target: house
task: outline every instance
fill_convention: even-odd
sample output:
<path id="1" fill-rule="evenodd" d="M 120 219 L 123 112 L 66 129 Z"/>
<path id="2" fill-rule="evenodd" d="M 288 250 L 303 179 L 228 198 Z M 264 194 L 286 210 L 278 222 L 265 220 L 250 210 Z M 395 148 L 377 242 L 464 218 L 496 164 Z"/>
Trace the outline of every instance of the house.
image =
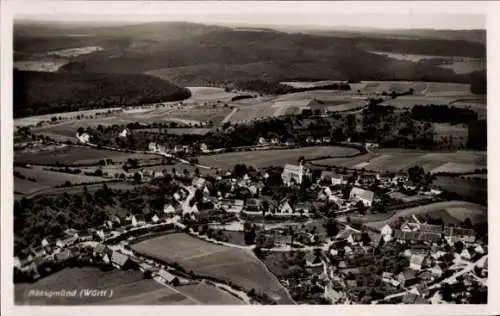
<path id="1" fill-rule="evenodd" d="M 474 249 L 474 253 L 475 252 L 482 255 L 482 254 L 486 253 L 485 252 L 482 246 L 481 245 L 477 245 Z"/>
<path id="2" fill-rule="evenodd" d="M 356 201 L 360 201 L 367 207 L 371 207 L 373 202 L 374 194 L 372 191 L 365 190 L 357 187 L 353 187 L 350 193 L 349 198 L 352 200 Z"/>
<path id="3" fill-rule="evenodd" d="M 56 261 L 61 262 L 67 261 L 67 260 L 71 259 L 73 255 L 69 249 L 64 249 L 64 250 L 56 254 L 55 253 L 55 257 Z"/>
<path id="4" fill-rule="evenodd" d="M 428 232 L 413 231 L 409 232 L 400 230 L 395 230 L 394 237 L 394 239 L 402 241 L 411 242 L 429 242 L 434 243 L 438 242 L 441 238 L 441 234 L 439 234 Z"/>
<path id="5" fill-rule="evenodd" d="M 242 200 L 237 199 L 237 200 L 230 201 L 228 204 L 224 204 L 226 205 L 226 211 L 230 213 L 241 213 L 244 207 L 244 201 Z"/>
<path id="6" fill-rule="evenodd" d="M 297 202 L 295 206 L 294 207 L 294 213 L 297 213 L 303 215 L 309 215 L 309 207 L 306 203 L 300 202 L 298 204 Z"/>
<path id="7" fill-rule="evenodd" d="M 331 182 L 332 185 L 339 185 L 347 183 L 346 177 L 343 175 L 337 174 L 331 171 L 322 171 L 320 176 L 320 180 L 325 181 Z"/>
<path id="8" fill-rule="evenodd" d="M 290 215 L 294 213 L 293 209 L 290 205 L 288 201 L 284 201 L 280 206 L 279 209 L 279 213 L 281 214 Z"/>
<path id="9" fill-rule="evenodd" d="M 394 274 L 390 272 L 383 272 L 382 275 L 382 281 L 389 283 L 390 281 L 394 279 Z"/>
<path id="10" fill-rule="evenodd" d="M 165 204 L 163 209 L 163 213 L 166 214 L 174 214 L 176 213 L 176 209 L 171 205 L 173 204 Z"/>
<path id="11" fill-rule="evenodd" d="M 203 190 L 204 189 L 206 184 L 206 180 L 204 178 L 198 177 L 194 177 L 196 178 L 193 178 L 192 184 L 195 188 L 199 190 Z"/>
<path id="12" fill-rule="evenodd" d="M 345 293 L 338 291 L 334 290 L 330 283 L 329 285 L 325 287 L 325 292 L 324 294 L 326 298 L 328 298 L 331 302 L 333 304 L 339 303 L 340 301 L 344 299 L 345 295 Z"/>
<path id="13" fill-rule="evenodd" d="M 346 255 L 349 255 L 353 253 L 353 251 L 351 247 L 347 246 L 345 246 L 344 249 Z"/>
<path id="14" fill-rule="evenodd" d="M 135 265 L 134 264 L 127 255 L 121 253 L 117 251 L 113 251 L 110 260 L 113 266 L 117 268 L 126 270 L 131 268 Z"/>
<path id="15" fill-rule="evenodd" d="M 60 239 L 56 240 L 56 246 L 60 248 L 63 248 L 70 245 L 74 244 L 78 239 L 79 238 L 78 235 L 76 236 L 68 237 L 64 239 Z"/>
<path id="16" fill-rule="evenodd" d="M 130 133 L 130 131 L 126 128 L 121 132 L 119 133 L 119 137 L 121 137 L 126 138 Z"/>
<path id="17" fill-rule="evenodd" d="M 105 235 L 103 231 L 101 230 L 97 230 L 95 233 L 98 238 L 102 240 L 104 240 L 105 239 Z"/>
<path id="18" fill-rule="evenodd" d="M 260 212 L 262 208 L 262 203 L 261 199 L 251 198 L 252 199 L 248 199 L 246 205 L 246 210 L 250 212 Z"/>
<path id="19" fill-rule="evenodd" d="M 291 243 L 292 241 L 291 236 L 287 235 L 275 234 L 273 238 L 274 238 L 274 247 L 279 248 L 285 248 L 292 244 Z"/>
<path id="20" fill-rule="evenodd" d="M 443 273 L 443 272 L 442 268 L 438 265 L 437 264 L 430 268 L 429 270 L 434 277 L 439 278 Z"/>
<path id="21" fill-rule="evenodd" d="M 403 271 L 399 273 L 398 278 L 399 283 L 400 281 L 401 286 L 405 287 L 413 285 L 417 283 L 419 279 L 418 278 L 414 270 L 408 268 Z"/>
<path id="22" fill-rule="evenodd" d="M 87 133 L 83 133 L 81 134 L 77 134 L 77 137 L 81 143 L 85 144 L 89 143 L 90 139 L 90 135 Z"/>
<path id="23" fill-rule="evenodd" d="M 152 222 L 155 223 L 159 222 L 159 217 L 155 214 L 154 214 L 151 219 Z"/>
<path id="24" fill-rule="evenodd" d="M 94 253 L 97 254 L 105 254 L 105 253 L 107 250 L 108 249 L 107 246 L 101 243 L 99 243 L 95 245 L 94 249 Z"/>
<path id="25" fill-rule="evenodd" d="M 298 185 L 302 184 L 305 179 L 311 177 L 311 171 L 303 166 L 302 162 L 298 165 L 286 164 L 283 171 L 281 176 L 284 184 L 288 186 L 293 185 Z"/>
<path id="26" fill-rule="evenodd" d="M 471 260 L 472 257 L 468 249 L 463 249 L 463 250 L 460 255 L 464 260 Z"/>
<path id="27" fill-rule="evenodd" d="M 382 239 L 386 242 L 390 241 L 392 238 L 393 231 L 391 227 L 387 224 L 383 227 L 382 227 L 380 235 Z"/>
<path id="28" fill-rule="evenodd" d="M 170 284 L 173 284 L 178 283 L 178 278 L 167 271 L 163 269 L 162 269 L 158 272 L 158 276 L 166 282 Z"/>
<path id="29" fill-rule="evenodd" d="M 409 267 L 414 270 L 419 271 L 421 270 L 425 260 L 425 256 L 420 254 L 412 254 L 410 258 L 410 263 Z"/>
<path id="30" fill-rule="evenodd" d="M 425 270 L 423 271 L 422 271 L 418 274 L 418 278 L 425 282 L 432 282 L 434 279 L 435 278 L 431 271 Z"/>

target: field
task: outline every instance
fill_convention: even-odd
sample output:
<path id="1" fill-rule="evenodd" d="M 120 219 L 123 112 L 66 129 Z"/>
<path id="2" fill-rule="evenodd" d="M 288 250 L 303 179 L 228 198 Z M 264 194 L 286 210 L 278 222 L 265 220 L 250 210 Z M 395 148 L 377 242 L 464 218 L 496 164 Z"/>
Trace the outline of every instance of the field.
<path id="1" fill-rule="evenodd" d="M 130 158 L 133 158 L 141 160 L 158 160 L 158 156 L 145 154 L 130 153 L 106 150 L 87 147 L 79 147 L 68 146 L 66 147 L 51 151 L 43 151 L 25 152 L 16 151 L 14 154 L 14 161 L 19 162 L 35 164 L 54 164 L 58 163 L 65 165 L 87 164 L 96 163 L 100 160 L 105 159 L 111 159 L 115 162 L 123 162 Z"/>
<path id="2" fill-rule="evenodd" d="M 14 191 L 25 194 L 29 194 L 43 189 L 50 188 L 63 184 L 67 181 L 71 181 L 71 184 L 86 183 L 103 181 L 106 180 L 100 177 L 88 176 L 82 174 L 76 175 L 66 173 L 46 171 L 42 169 L 42 167 L 35 166 L 32 168 L 14 168 L 14 171 L 19 172 L 28 178 L 33 178 L 37 180 L 35 182 L 25 179 L 21 179 L 17 177 L 14 177 Z"/>
<path id="3" fill-rule="evenodd" d="M 366 225 L 376 229 L 380 229 L 384 226 L 398 220 L 399 217 L 405 217 L 413 215 L 413 214 L 418 215 L 428 214 L 436 216 L 440 212 L 446 212 L 448 217 L 449 216 L 456 218 L 459 222 L 467 217 L 474 218 L 475 223 L 483 222 L 487 220 L 487 211 L 486 207 L 477 204 L 461 201 L 448 201 L 444 202 L 440 202 L 427 205 L 409 208 L 397 211 L 394 215 L 387 219 L 379 221 L 367 222 L 365 223 Z"/>
<path id="4" fill-rule="evenodd" d="M 449 62 L 452 62 L 452 64 L 447 64 L 439 65 L 439 67 L 453 69 L 456 74 L 465 74 L 485 69 L 485 62 L 479 58 L 461 57 L 458 58 L 445 56 L 428 55 L 412 54 L 403 54 L 390 52 L 386 52 L 370 51 L 370 53 L 387 56 L 387 57 L 399 60 L 405 60 L 414 62 L 418 62 L 427 59 L 445 59 Z"/>
<path id="5" fill-rule="evenodd" d="M 33 60 L 25 61 L 14 61 L 14 68 L 19 70 L 26 71 L 35 71 L 54 72 L 58 71 L 61 67 L 68 63 L 68 61 L 61 59 L 54 59 L 50 60 L 43 60 L 37 61 Z"/>
<path id="6" fill-rule="evenodd" d="M 280 283 L 254 255 L 246 250 L 212 244 L 181 233 L 176 234 L 171 234 L 150 239 L 131 246 L 136 251 L 169 262 L 176 262 L 186 269 L 191 270 L 198 274 L 209 276 L 232 283 L 242 287 L 248 291 L 254 288 L 257 293 L 266 293 L 280 304 L 292 304 L 293 302 L 286 290 L 282 287 Z"/>
<path id="7" fill-rule="evenodd" d="M 86 46 L 88 47 L 72 48 L 53 51 L 47 53 L 48 55 L 52 55 L 60 57 L 69 58 L 76 57 L 80 55 L 88 54 L 99 51 L 102 51 L 103 49 L 102 47 L 94 46 Z"/>
<path id="8" fill-rule="evenodd" d="M 472 201 L 477 201 L 483 204 L 487 204 L 488 200 L 488 188 L 486 179 L 477 181 L 473 180 L 465 179 L 454 177 L 438 176 L 436 180 L 432 183 L 440 188 L 450 192 L 456 193 L 463 197 L 464 199 L 468 199 Z"/>
<path id="9" fill-rule="evenodd" d="M 427 152 L 419 150 L 391 149 L 383 149 L 375 152 L 371 152 L 365 155 L 352 158 L 334 158 L 318 160 L 313 161 L 314 164 L 325 165 L 371 170 L 378 172 L 392 172 L 405 171 L 409 168 L 415 165 L 422 166 L 426 172 L 439 172 L 445 170 L 440 168 L 448 163 L 452 163 L 457 164 L 446 167 L 447 172 L 461 173 L 465 169 L 470 170 L 486 168 L 486 152 L 459 151 L 455 152 Z"/>
<path id="10" fill-rule="evenodd" d="M 150 129 L 135 129 L 134 132 L 140 132 L 161 133 L 175 134 L 179 135 L 186 134 L 199 135 L 203 135 L 207 134 L 210 130 L 209 128 L 166 128 L 158 129 L 152 128 Z"/>
<path id="11" fill-rule="evenodd" d="M 232 97 L 236 96 L 239 94 L 231 92 L 226 92 L 223 88 L 209 87 L 187 87 L 191 92 L 191 97 L 185 101 L 200 102 L 211 102 L 219 100 L 226 102 L 230 101 Z"/>
<path id="12" fill-rule="evenodd" d="M 175 287 L 166 287 L 153 280 L 144 279 L 142 273 L 138 271 L 126 271 L 116 270 L 104 272 L 96 268 L 86 267 L 84 268 L 69 268 L 42 279 L 32 284 L 16 284 L 14 291 L 16 304 L 21 305 L 125 305 L 185 305 L 210 304 L 214 305 L 225 304 L 238 305 L 244 303 L 230 294 L 210 286 L 203 284 L 190 285 Z M 70 297 L 55 297 L 49 298 L 29 296 L 29 289 L 58 290 L 62 289 L 73 290 L 87 289 L 112 290 L 113 294 L 108 297 Z"/>
<path id="13" fill-rule="evenodd" d="M 199 160 L 201 164 L 223 169 L 245 162 L 249 162 L 254 168 L 262 168 L 270 166 L 281 166 L 286 163 L 298 164 L 298 158 L 303 156 L 307 159 L 322 156 L 336 156 L 353 155 L 359 152 L 355 149 L 344 147 L 337 147 L 333 146 L 329 147 L 325 146 L 318 146 L 316 147 L 306 147 L 293 149 L 240 152 L 227 153 L 205 156 L 200 156 Z"/>
<path id="14" fill-rule="evenodd" d="M 457 74 L 464 74 L 471 73 L 475 71 L 479 71 L 487 69 L 486 68 L 486 64 L 484 61 L 478 60 L 468 60 L 470 61 L 465 61 L 453 62 L 452 64 L 446 65 L 440 65 L 441 68 L 446 68 L 451 69 Z"/>

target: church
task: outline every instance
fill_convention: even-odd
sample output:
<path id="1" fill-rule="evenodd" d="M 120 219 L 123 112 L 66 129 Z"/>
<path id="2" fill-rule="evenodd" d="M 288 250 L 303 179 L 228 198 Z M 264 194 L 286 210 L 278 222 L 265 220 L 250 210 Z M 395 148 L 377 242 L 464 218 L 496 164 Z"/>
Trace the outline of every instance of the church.
<path id="1" fill-rule="evenodd" d="M 302 184 L 303 181 L 307 178 L 311 178 L 311 173 L 310 169 L 304 167 L 302 163 L 302 162 L 298 165 L 286 164 L 283 171 L 282 176 L 283 183 L 288 186 L 295 184 L 298 185 Z"/>

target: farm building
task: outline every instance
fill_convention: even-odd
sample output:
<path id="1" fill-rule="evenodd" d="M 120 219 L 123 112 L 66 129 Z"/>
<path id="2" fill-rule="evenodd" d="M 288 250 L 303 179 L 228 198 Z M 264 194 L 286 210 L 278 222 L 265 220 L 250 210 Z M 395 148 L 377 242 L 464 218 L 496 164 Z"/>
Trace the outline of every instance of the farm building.
<path id="1" fill-rule="evenodd" d="M 322 171 L 320 175 L 320 180 L 331 182 L 332 185 L 339 185 L 347 183 L 347 180 L 345 175 L 338 174 L 331 171 Z"/>
<path id="2" fill-rule="evenodd" d="M 112 255 L 110 260 L 113 266 L 117 268 L 126 270 L 132 268 L 136 265 L 134 263 L 128 256 L 117 251 L 113 251 Z"/>
<path id="3" fill-rule="evenodd" d="M 373 203 L 374 196 L 374 192 L 367 190 L 362 189 L 357 187 L 353 187 L 351 191 L 349 196 L 351 200 L 357 201 L 361 201 L 366 207 L 371 207 Z"/>
<path id="4" fill-rule="evenodd" d="M 170 284 L 178 284 L 179 281 L 178 278 L 167 271 L 163 269 L 161 269 L 158 273 L 158 275 L 161 279 Z"/>
<path id="5" fill-rule="evenodd" d="M 416 284 L 418 281 L 419 280 L 417 276 L 416 275 L 415 271 L 408 268 L 405 269 L 405 270 L 399 273 L 398 278 L 399 283 L 400 281 L 401 286 L 405 287 Z"/>
<path id="6" fill-rule="evenodd" d="M 405 241 L 410 242 L 418 242 L 416 241 L 425 242 L 437 242 L 441 239 L 441 235 L 439 234 L 434 233 L 430 232 L 425 232 L 413 231 L 409 232 L 400 230 L 395 230 L 395 233 L 394 238 L 397 240 Z"/>
<path id="7" fill-rule="evenodd" d="M 252 199 L 248 199 L 246 205 L 246 210 L 250 212 L 260 212 L 262 208 L 262 200 L 260 199 L 254 198 L 250 198 Z"/>
<path id="8" fill-rule="evenodd" d="M 284 201 L 280 206 L 279 209 L 279 213 L 282 214 L 288 214 L 290 215 L 294 213 L 294 211 L 289 202 L 288 201 Z"/>
<path id="9" fill-rule="evenodd" d="M 391 227 L 389 225 L 385 225 L 381 230 L 381 238 L 386 242 L 390 241 L 392 238 L 393 231 Z"/>
<path id="10" fill-rule="evenodd" d="M 283 183 L 288 186 L 293 185 L 300 185 L 306 178 L 310 178 L 312 174 L 311 173 L 310 169 L 304 167 L 302 163 L 298 164 L 300 165 L 285 164 L 283 172 L 281 176 L 282 176 Z"/>
<path id="11" fill-rule="evenodd" d="M 166 214 L 175 214 L 176 212 L 175 206 L 174 208 L 171 204 L 165 204 L 163 209 L 163 213 Z"/>
<path id="12" fill-rule="evenodd" d="M 119 137 L 121 137 L 126 138 L 129 134 L 130 136 L 130 130 L 127 128 L 126 128 L 121 132 L 119 133 Z"/>
<path id="13" fill-rule="evenodd" d="M 413 254 L 410 258 L 410 269 L 418 271 L 422 269 L 423 265 L 425 265 L 426 258 L 425 255 L 419 254 Z"/>

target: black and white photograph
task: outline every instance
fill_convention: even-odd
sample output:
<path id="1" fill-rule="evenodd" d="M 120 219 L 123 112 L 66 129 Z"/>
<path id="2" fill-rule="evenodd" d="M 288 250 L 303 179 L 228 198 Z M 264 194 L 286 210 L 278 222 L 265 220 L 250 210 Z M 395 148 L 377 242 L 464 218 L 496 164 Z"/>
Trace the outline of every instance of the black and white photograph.
<path id="1" fill-rule="evenodd" d="M 39 2 L 15 11 L 11 16 L 12 64 L 2 64 L 2 82 L 7 71 L 12 85 L 8 87 L 12 105 L 2 104 L 2 123 L 11 121 L 10 134 L 2 134 L 2 161 L 6 150 L 12 158 L 1 176 L 11 180 L 10 192 L 2 192 L 2 252 L 7 246 L 9 261 L 2 255 L 2 281 L 11 284 L 13 306 L 320 305 L 482 305 L 494 303 L 488 291 L 489 227 L 488 172 L 487 49 L 489 45 L 487 8 L 465 2 L 461 11 L 428 11 L 410 2 L 393 14 L 373 2 L 374 13 L 330 8 L 326 2 L 314 3 L 315 11 L 299 10 L 308 3 L 287 2 L 263 4 L 253 3 L 128 2 L 122 6 L 109 2 Z"/>

